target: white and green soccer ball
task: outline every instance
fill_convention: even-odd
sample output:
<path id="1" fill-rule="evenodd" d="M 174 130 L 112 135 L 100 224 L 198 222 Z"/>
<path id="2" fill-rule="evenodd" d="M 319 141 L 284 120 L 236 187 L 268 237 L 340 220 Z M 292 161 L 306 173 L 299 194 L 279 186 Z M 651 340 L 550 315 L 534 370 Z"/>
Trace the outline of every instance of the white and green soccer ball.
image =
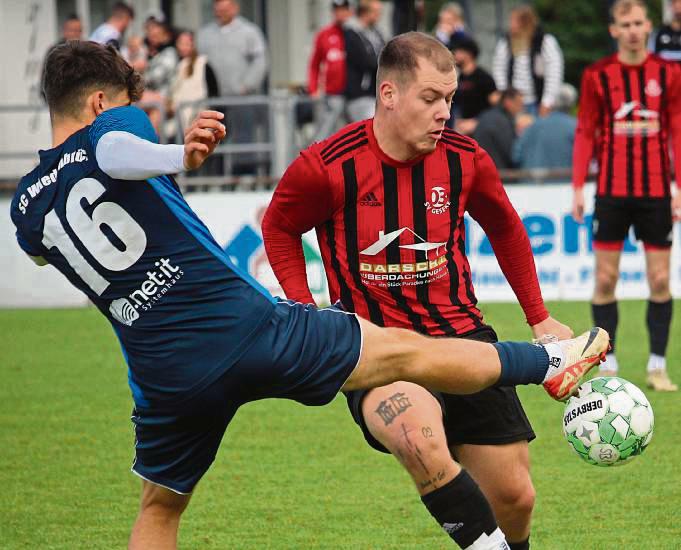
<path id="1" fill-rule="evenodd" d="M 597 377 L 581 385 L 577 394 L 568 400 L 563 417 L 563 430 L 570 447 L 583 459 L 590 464 L 600 466 L 608 466 L 624 464 L 643 452 L 653 438 L 654 418 L 652 407 L 643 392 L 635 385 L 619 377 Z"/>

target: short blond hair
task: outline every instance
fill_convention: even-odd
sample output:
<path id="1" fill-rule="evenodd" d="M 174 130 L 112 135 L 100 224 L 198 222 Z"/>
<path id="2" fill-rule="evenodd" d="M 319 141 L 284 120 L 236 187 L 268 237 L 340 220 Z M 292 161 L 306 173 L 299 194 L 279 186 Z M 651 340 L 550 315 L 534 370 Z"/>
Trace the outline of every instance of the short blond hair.
<path id="1" fill-rule="evenodd" d="M 647 5 L 644 0 L 617 0 L 610 9 L 610 13 L 611 19 L 614 22 L 617 15 L 623 14 L 624 15 L 628 14 L 634 7 L 639 7 L 643 9 L 647 14 Z"/>

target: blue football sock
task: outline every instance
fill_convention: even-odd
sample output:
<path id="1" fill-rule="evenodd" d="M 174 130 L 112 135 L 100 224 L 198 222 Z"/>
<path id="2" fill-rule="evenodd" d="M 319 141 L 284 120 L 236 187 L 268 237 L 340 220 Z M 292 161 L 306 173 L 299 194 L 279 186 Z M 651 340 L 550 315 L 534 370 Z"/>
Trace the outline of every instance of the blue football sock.
<path id="1" fill-rule="evenodd" d="M 549 355 L 543 346 L 524 342 L 499 342 L 493 344 L 497 350 L 501 363 L 501 374 L 497 386 L 509 386 L 525 384 L 541 384 L 549 367 Z"/>

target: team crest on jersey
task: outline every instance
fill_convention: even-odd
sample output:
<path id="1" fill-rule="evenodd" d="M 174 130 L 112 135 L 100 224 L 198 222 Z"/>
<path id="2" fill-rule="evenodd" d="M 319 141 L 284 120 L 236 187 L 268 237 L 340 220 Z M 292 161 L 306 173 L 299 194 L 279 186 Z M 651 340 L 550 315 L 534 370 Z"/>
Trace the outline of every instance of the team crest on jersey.
<path id="1" fill-rule="evenodd" d="M 649 79 L 646 85 L 645 90 L 646 95 L 653 97 L 657 97 L 661 95 L 662 90 L 658 81 L 654 79 Z"/>
<path id="2" fill-rule="evenodd" d="M 423 204 L 434 214 L 440 214 L 446 212 L 449 208 L 451 204 L 446 190 L 442 187 L 437 186 L 432 188 L 431 193 L 430 201 L 427 201 Z"/>

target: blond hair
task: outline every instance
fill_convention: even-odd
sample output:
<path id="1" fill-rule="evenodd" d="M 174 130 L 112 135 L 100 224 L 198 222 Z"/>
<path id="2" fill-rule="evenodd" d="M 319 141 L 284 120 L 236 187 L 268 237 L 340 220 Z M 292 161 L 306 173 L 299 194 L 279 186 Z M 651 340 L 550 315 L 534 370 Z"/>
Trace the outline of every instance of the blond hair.
<path id="1" fill-rule="evenodd" d="M 529 5 L 521 5 L 512 9 L 511 14 L 517 15 L 520 25 L 520 30 L 518 34 L 510 36 L 510 42 L 511 50 L 514 56 L 518 55 L 529 50 L 531 45 L 532 39 L 539 23 L 539 20 L 534 8 Z"/>
<path id="2" fill-rule="evenodd" d="M 643 9 L 647 14 L 647 6 L 644 0 L 617 0 L 610 9 L 610 15 L 613 22 L 615 21 L 616 16 L 621 14 L 624 15 L 628 14 L 634 7 L 639 7 Z"/>

